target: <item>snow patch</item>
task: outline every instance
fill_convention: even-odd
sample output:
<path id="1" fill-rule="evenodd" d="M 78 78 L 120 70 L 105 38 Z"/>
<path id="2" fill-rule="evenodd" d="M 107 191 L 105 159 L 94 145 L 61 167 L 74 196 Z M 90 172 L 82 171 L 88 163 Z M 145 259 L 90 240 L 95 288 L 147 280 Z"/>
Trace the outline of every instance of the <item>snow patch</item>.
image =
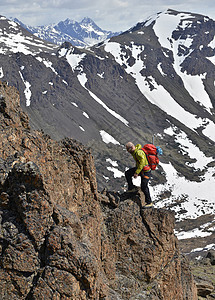
<path id="1" fill-rule="evenodd" d="M 213 107 L 211 100 L 208 95 L 204 87 L 203 80 L 206 76 L 206 74 L 195 75 L 187 75 L 185 71 L 184 73 L 178 70 L 178 73 L 182 79 L 183 82 L 186 89 L 194 100 L 196 102 L 200 104 L 198 105 L 204 106 L 209 113 L 212 114 L 211 111 L 211 110 Z"/>
<path id="2" fill-rule="evenodd" d="M 76 70 L 80 63 L 84 58 L 87 55 L 85 54 L 74 54 L 74 49 L 68 49 L 70 50 L 63 48 L 59 51 L 59 57 L 61 57 L 65 56 L 65 57 L 70 65 L 72 69 L 73 73 Z"/>
<path id="3" fill-rule="evenodd" d="M 31 100 L 30 102 L 31 96 L 32 94 L 30 89 L 31 85 L 28 81 L 24 80 L 22 73 L 19 71 L 20 76 L 25 86 L 25 88 L 24 92 L 26 100 L 26 106 L 30 106 Z"/>
<path id="4" fill-rule="evenodd" d="M 55 47 L 52 45 L 48 46 L 48 44 L 44 41 L 40 40 L 35 37 L 36 38 L 29 38 L 24 35 L 23 35 L 22 31 L 17 32 L 19 30 L 16 23 L 12 22 L 9 21 L 9 28 L 10 28 L 14 29 L 15 33 L 13 32 L 8 32 L 10 33 L 5 32 L 4 35 L 0 36 L 0 43 L 7 45 L 5 47 L 1 47 L 1 53 L 5 54 L 6 52 L 7 54 L 8 50 L 14 53 L 16 53 L 20 52 L 26 55 L 37 55 L 38 53 L 47 51 L 54 50 Z"/>
<path id="5" fill-rule="evenodd" d="M 40 57 L 36 57 L 37 60 L 43 63 L 46 67 L 51 69 L 52 70 L 54 74 L 58 75 L 58 74 L 55 69 L 54 69 L 52 65 L 53 63 L 50 61 Z"/>
<path id="6" fill-rule="evenodd" d="M 124 173 L 120 171 L 116 168 L 112 167 L 107 167 L 107 171 L 108 170 L 114 173 L 114 175 L 113 173 L 114 178 L 120 178 L 124 176 Z"/>
<path id="7" fill-rule="evenodd" d="M 171 163 L 166 164 L 159 162 L 164 171 L 166 177 L 167 183 L 154 186 L 152 194 L 154 199 L 155 199 L 164 192 L 169 191 L 171 195 L 157 202 L 156 205 L 158 208 L 167 207 L 171 206 L 172 203 L 176 203 L 172 209 L 175 211 L 177 220 L 180 221 L 184 219 L 194 219 L 204 214 L 213 214 L 215 209 L 214 194 L 214 189 L 210 187 L 215 186 L 215 178 L 213 175 L 215 172 L 215 167 L 208 167 L 206 171 L 204 176 L 201 177 L 202 182 L 197 182 L 188 180 L 184 177 L 179 175 Z M 183 214 L 180 213 L 183 209 Z"/>
<path id="8" fill-rule="evenodd" d="M 112 166 L 113 167 L 107 167 L 107 171 L 108 170 L 114 173 L 114 178 L 120 178 L 124 176 L 124 173 L 117 169 L 118 165 L 117 161 L 114 161 L 109 158 L 105 160 L 107 161 L 106 162 L 110 163 Z"/>
<path id="9" fill-rule="evenodd" d="M 168 14 L 162 14 L 156 21 L 153 27 L 155 33 L 162 47 L 169 49 L 173 53 L 174 61 L 173 66 L 176 72 L 181 78 L 187 91 L 194 100 L 195 101 L 206 108 L 206 109 L 210 114 L 213 107 L 211 100 L 208 95 L 206 91 L 203 83 L 203 79 L 205 79 L 206 74 L 196 75 L 195 76 L 186 74 L 186 72 L 181 72 L 181 65 L 185 58 L 190 55 L 191 51 L 193 51 L 191 47 L 193 40 L 190 38 L 174 40 L 172 37 L 172 32 L 191 26 L 192 22 L 191 20 L 186 20 L 189 16 L 189 18 L 192 16 L 183 13 L 175 15 L 171 15 L 167 13 Z M 188 49 L 191 48 L 186 55 L 179 55 L 179 49 L 180 47 Z"/>
<path id="10" fill-rule="evenodd" d="M 164 73 L 162 69 L 162 65 L 160 62 L 157 66 L 158 69 L 162 75 L 162 76 L 166 76 L 167 74 Z"/>
<path id="11" fill-rule="evenodd" d="M 102 131 L 101 129 L 100 134 L 104 143 L 109 144 L 107 143 L 112 143 L 116 145 L 120 145 L 120 143 L 109 134 L 103 130 Z"/>
<path id="12" fill-rule="evenodd" d="M 68 86 L 68 83 L 64 80 L 61 81 Z"/>
<path id="13" fill-rule="evenodd" d="M 207 251 L 211 250 L 215 250 L 215 244 L 210 244 L 202 248 L 196 248 L 191 251 L 191 253 L 196 252 Z"/>
<path id="14" fill-rule="evenodd" d="M 209 236 L 211 235 L 211 231 L 209 234 L 209 232 L 205 232 L 198 228 L 192 230 L 191 231 L 185 232 L 178 232 L 176 231 L 175 233 L 177 237 L 179 240 L 184 239 L 194 238 L 197 237 L 204 237 Z"/>
<path id="15" fill-rule="evenodd" d="M 198 237 L 204 237 L 209 236 L 214 232 L 215 226 L 208 229 L 208 226 L 212 225 L 214 222 L 210 223 L 207 223 L 202 225 L 198 228 L 196 228 L 192 230 L 186 232 L 182 231 L 179 231 L 175 230 L 175 233 L 179 240 L 180 239 L 186 239 Z"/>
<path id="16" fill-rule="evenodd" d="M 85 112 L 83 112 L 83 115 L 87 118 L 89 119 L 89 115 Z"/>
<path id="17" fill-rule="evenodd" d="M 4 77 L 3 68 L 1 66 L 0 71 L 0 78 L 3 78 Z"/>
<path id="18" fill-rule="evenodd" d="M 113 167 L 117 167 L 118 165 L 117 161 L 113 161 L 109 158 L 105 160 L 107 161 L 106 162 L 110 163 Z"/>
<path id="19" fill-rule="evenodd" d="M 81 126 L 78 127 L 83 131 L 85 131 L 85 129 Z"/>
<path id="20" fill-rule="evenodd" d="M 97 74 L 100 78 L 104 78 L 104 72 L 100 73 L 102 74 L 97 73 Z"/>
<path id="21" fill-rule="evenodd" d="M 188 155 L 191 159 L 195 159 L 197 161 L 194 163 L 187 163 L 187 165 L 196 169 L 197 170 L 202 170 L 206 169 L 208 164 L 214 160 L 212 157 L 206 157 L 204 153 L 195 145 L 192 142 L 188 137 L 185 132 L 184 132 L 180 130 L 175 126 L 167 128 L 163 132 L 171 136 L 174 136 L 175 142 L 180 145 L 178 146 L 183 155 Z"/>

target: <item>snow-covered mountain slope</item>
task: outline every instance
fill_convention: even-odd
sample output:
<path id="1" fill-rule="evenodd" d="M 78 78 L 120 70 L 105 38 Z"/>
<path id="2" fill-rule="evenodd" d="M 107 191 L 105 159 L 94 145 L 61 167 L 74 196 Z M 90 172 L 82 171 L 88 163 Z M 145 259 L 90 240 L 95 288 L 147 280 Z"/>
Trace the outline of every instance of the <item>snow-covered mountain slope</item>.
<path id="1" fill-rule="evenodd" d="M 86 17 L 80 22 L 74 21 L 70 19 L 66 19 L 65 21 L 62 21 L 57 24 L 53 24 L 45 26 L 36 26 L 34 27 L 26 25 L 17 19 L 13 20 L 17 22 L 31 33 L 40 38 L 59 45 L 65 42 L 70 42 L 73 46 L 86 47 L 94 45 L 99 43 L 113 36 L 121 34 L 118 32 L 114 32 L 103 30 L 95 24 L 95 22 L 91 19 Z"/>
<path id="2" fill-rule="evenodd" d="M 29 36 L 19 42 L 19 54 L 14 46 L 9 47 L 9 40 L 5 39 L 6 32 L 12 24 L 4 31 L 6 20 L 0 20 L 0 46 L 9 51 L 0 53 L 0 78 L 19 88 L 21 99 L 21 105 L 29 115 L 33 128 L 41 128 L 56 139 L 68 136 L 75 138 L 92 147 L 96 164 L 99 189 L 105 188 L 122 192 L 125 187 L 124 172 L 126 168 L 134 165 L 124 146 L 127 141 L 144 144 L 152 141 L 152 135 L 156 145 L 160 145 L 164 151 L 159 168 L 154 172 L 151 190 L 156 207 L 164 207 L 174 210 L 178 222 L 177 233 L 180 238 L 202 236 L 197 248 L 196 239 L 191 239 L 184 251 L 210 246 L 215 236 L 214 229 L 214 217 L 215 155 L 214 151 L 215 139 L 215 79 L 215 21 L 201 15 L 167 10 L 135 26 L 126 32 L 88 49 L 77 49 L 67 42 L 57 48 L 49 43 L 50 48 L 45 51 L 31 44 L 27 54 L 23 49 Z M 33 36 L 36 42 L 42 41 Z"/>
<path id="3" fill-rule="evenodd" d="M 5 16 L 0 16 L 0 25 L 1 23 L 0 32 L 0 54 L 17 53 L 22 53 L 26 55 L 30 54 L 31 55 L 35 55 L 41 52 L 48 52 L 52 51 L 56 46 L 52 44 L 35 37 L 26 30 L 21 27 L 20 25 L 13 21 L 8 20 Z"/>

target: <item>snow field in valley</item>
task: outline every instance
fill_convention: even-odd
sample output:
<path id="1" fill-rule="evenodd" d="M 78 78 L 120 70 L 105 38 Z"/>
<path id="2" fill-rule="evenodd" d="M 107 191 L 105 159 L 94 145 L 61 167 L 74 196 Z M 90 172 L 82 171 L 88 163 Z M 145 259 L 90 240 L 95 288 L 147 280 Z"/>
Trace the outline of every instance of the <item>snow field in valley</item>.
<path id="1" fill-rule="evenodd" d="M 215 124 L 211 120 L 207 119 L 203 119 L 187 111 L 181 106 L 175 100 L 163 86 L 157 84 L 156 80 L 151 76 L 146 77 L 141 74 L 142 69 L 146 68 L 145 62 L 141 60 L 140 54 L 143 50 L 143 45 L 139 46 L 135 45 L 131 42 L 131 47 L 124 46 L 132 52 L 132 57 L 136 60 L 132 67 L 129 64 L 128 58 L 125 53 L 122 49 L 120 44 L 115 42 L 106 42 L 105 46 L 105 50 L 113 55 L 117 63 L 126 66 L 125 71 L 129 74 L 134 78 L 138 87 L 141 92 L 151 103 L 155 105 L 168 114 L 186 126 L 190 129 L 194 131 L 198 128 L 204 126 L 203 134 L 211 139 L 215 142 Z M 210 109 L 212 104 L 209 103 L 208 96 L 204 88 L 202 80 L 202 76 L 189 76 L 189 78 L 187 86 L 192 87 L 193 95 L 198 94 L 206 97 L 202 99 L 208 98 L 205 101 L 206 109 Z M 153 85 L 153 90 L 151 89 L 151 85 Z M 150 80 L 150 84 L 149 86 L 148 80 Z M 192 90 L 190 87 L 188 92 Z M 200 99 L 195 100 L 200 102 Z"/>

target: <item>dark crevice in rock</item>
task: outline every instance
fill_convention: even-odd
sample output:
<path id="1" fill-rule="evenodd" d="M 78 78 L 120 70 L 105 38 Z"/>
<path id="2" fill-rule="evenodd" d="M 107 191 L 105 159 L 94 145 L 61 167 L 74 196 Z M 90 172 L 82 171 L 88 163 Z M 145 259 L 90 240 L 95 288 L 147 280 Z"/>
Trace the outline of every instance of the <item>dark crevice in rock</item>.
<path id="1" fill-rule="evenodd" d="M 155 235 L 151 229 L 150 225 L 149 225 L 145 219 L 145 214 L 149 213 L 145 211 L 147 210 L 145 209 L 143 209 L 139 212 L 141 212 L 140 214 L 142 218 L 142 221 L 148 232 L 149 236 L 153 241 L 161 246 L 162 246 L 162 244 L 158 237 Z M 149 210 L 155 209 L 153 208 L 149 208 Z"/>
<path id="2" fill-rule="evenodd" d="M 9 244 L 9 241 L 8 240 L 4 238 L 0 238 L 1 252 L 1 257 L 0 255 L 1 259 L 4 255 L 4 253 L 7 248 Z M 0 264 L 2 267 L 2 260 L 0 260 Z"/>
<path id="3" fill-rule="evenodd" d="M 37 287 L 37 283 L 38 281 L 40 277 L 41 279 L 43 271 L 40 269 L 38 273 L 34 275 L 31 286 L 30 290 L 26 296 L 25 300 L 30 300 L 34 299 L 33 294 L 33 290 L 36 285 Z"/>

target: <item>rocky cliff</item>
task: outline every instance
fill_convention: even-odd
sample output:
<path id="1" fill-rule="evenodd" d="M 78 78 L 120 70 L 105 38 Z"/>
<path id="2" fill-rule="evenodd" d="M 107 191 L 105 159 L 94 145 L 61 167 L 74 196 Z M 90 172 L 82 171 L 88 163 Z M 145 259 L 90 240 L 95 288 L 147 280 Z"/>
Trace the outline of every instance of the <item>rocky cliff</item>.
<path id="1" fill-rule="evenodd" d="M 177 240 L 174 234 L 174 216 L 172 212 L 162 209 L 142 209 L 143 199 L 141 193 L 131 196 L 105 191 L 98 193 L 94 163 L 90 151 L 76 141 L 68 139 L 57 142 L 52 140 L 41 132 L 30 130 L 27 116 L 21 110 L 17 91 L 0 82 L 0 128 L 1 132 L 0 147 L 1 151 L 0 164 L 0 298 L 9 300 L 28 299 L 126 299 L 197 299 L 196 288 L 187 260 L 180 254 Z"/>

